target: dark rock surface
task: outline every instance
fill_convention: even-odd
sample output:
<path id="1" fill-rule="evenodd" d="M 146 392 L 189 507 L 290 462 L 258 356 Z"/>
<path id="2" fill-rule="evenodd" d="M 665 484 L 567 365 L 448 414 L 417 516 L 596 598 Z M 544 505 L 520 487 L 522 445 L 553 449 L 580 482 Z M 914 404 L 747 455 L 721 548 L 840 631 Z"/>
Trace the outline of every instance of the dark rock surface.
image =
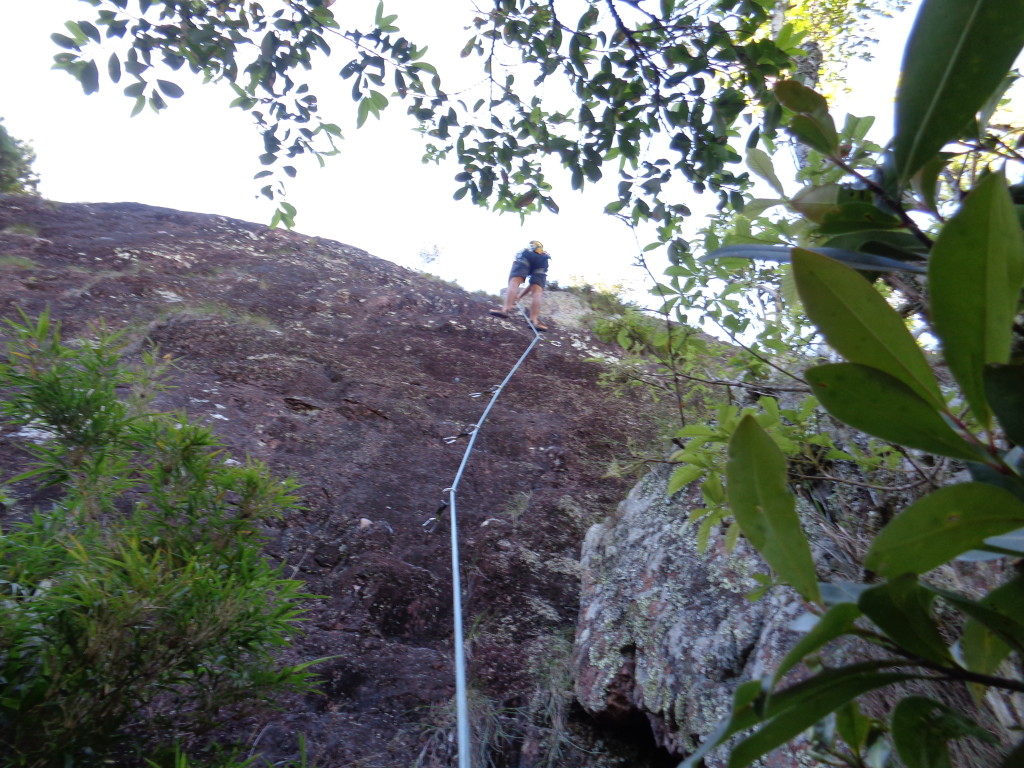
<path id="1" fill-rule="evenodd" d="M 176 359 L 171 391 L 157 403 L 208 423 L 236 455 L 248 454 L 301 481 L 304 511 L 283 519 L 269 532 L 268 554 L 325 599 L 311 602 L 305 635 L 293 652 L 300 659 L 332 657 L 320 666 L 323 694 L 282 703 L 285 709 L 244 725 L 246 737 L 274 760 L 294 756 L 302 733 L 318 766 L 445 765 L 451 751 L 446 738 L 425 735 L 424 723 L 451 733 L 443 714 L 453 693 L 450 554 L 445 525 L 431 535 L 421 527 L 445 498 L 467 444 L 466 429 L 482 415 L 490 388 L 500 382 L 533 338 L 525 324 L 487 317 L 492 300 L 388 263 L 348 246 L 229 219 L 131 204 L 63 204 L 18 197 L 0 197 L 0 316 L 36 315 L 48 307 L 69 338 L 87 334 L 91 322 L 127 330 L 132 355 L 151 342 Z M 542 765 L 546 724 L 538 714 L 536 659 L 571 634 L 578 606 L 580 542 L 588 526 L 612 511 L 628 489 L 625 480 L 604 478 L 606 467 L 629 436 L 650 433 L 641 407 L 609 396 L 596 384 L 601 366 L 586 360 L 598 345 L 587 334 L 557 327 L 538 345 L 499 399 L 478 439 L 458 497 L 472 687 L 496 711 L 517 711 L 497 765 Z M 560 765 L 642 765 L 634 750 L 586 729 L 586 717 L 570 712 L 579 742 L 596 754 L 566 747 Z M 0 430 L 0 468 L 7 477 L 23 455 L 13 429 Z M 498 285 L 508 264 L 495 262 Z M 15 518 L 0 512 L 0 527 Z"/>

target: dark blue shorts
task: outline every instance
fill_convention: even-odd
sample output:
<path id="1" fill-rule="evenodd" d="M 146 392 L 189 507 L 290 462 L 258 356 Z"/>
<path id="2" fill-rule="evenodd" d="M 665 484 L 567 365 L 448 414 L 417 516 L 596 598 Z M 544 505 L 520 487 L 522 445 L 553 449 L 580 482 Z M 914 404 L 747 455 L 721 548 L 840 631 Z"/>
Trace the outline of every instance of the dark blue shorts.
<path id="1" fill-rule="evenodd" d="M 530 251 L 526 251 L 518 254 L 513 264 L 509 277 L 529 278 L 529 285 L 537 285 L 543 288 L 546 284 L 547 271 L 550 257 L 546 254 L 540 254 Z"/>

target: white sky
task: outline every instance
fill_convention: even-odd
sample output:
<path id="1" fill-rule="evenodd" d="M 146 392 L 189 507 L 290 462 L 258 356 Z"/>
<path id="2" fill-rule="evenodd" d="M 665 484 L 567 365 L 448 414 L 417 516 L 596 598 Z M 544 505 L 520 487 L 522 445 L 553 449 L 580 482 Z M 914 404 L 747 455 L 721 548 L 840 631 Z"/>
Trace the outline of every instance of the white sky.
<path id="1" fill-rule="evenodd" d="M 33 143 L 44 197 L 65 202 L 130 201 L 267 223 L 274 208 L 267 200 L 255 198 L 257 159 L 262 143 L 246 112 L 226 108 L 233 95 L 225 88 L 191 84 L 176 73 L 170 78 L 186 88 L 186 95 L 159 115 L 147 110 L 130 120 L 133 101 L 121 95 L 121 87 L 102 81 L 100 93 L 86 97 L 71 75 L 51 69 L 53 55 L 60 50 L 48 38 L 69 19 L 95 19 L 95 9 L 80 0 L 0 0 L 0 116 L 11 135 Z M 465 201 L 453 202 L 455 167 L 424 166 L 420 162 L 423 146 L 401 101 L 356 131 L 354 103 L 349 100 L 350 81 L 335 79 L 321 95 L 321 115 L 344 128 L 341 155 L 328 159 L 327 168 L 301 167 L 298 178 L 290 182 L 288 201 L 298 207 L 297 231 L 337 240 L 406 266 L 424 268 L 418 254 L 437 245 L 442 257 L 426 270 L 457 281 L 466 289 L 496 292 L 504 283 L 512 256 L 531 239 L 540 239 L 552 254 L 551 277 L 563 285 L 575 282 L 638 285 L 644 279 L 633 263 L 639 250 L 628 227 L 601 212 L 605 203 L 614 198 L 614 178 L 590 195 L 565 191 L 556 196 L 562 212 L 533 214 L 522 226 L 517 215 L 494 215 Z M 839 123 L 844 112 L 877 115 L 875 140 L 885 141 L 891 133 L 891 106 L 903 43 L 913 17 L 909 11 L 895 21 L 881 22 L 875 36 L 885 38 L 872 65 L 853 64 L 848 76 L 851 84 L 870 84 L 856 99 L 832 106 Z M 470 33 L 462 28 L 471 17 L 472 0 L 445 0 L 451 12 L 438 16 L 438 4 L 414 0 L 386 0 L 386 12 L 398 14 L 403 35 L 432 47 L 425 58 L 445 73 Z M 377 0 L 344 0 L 335 10 L 372 16 Z M 466 83 L 442 83 L 450 93 L 481 78 L 462 64 Z M 683 201 L 696 211 L 717 201 L 710 194 Z M 657 275 L 665 265 L 664 256 L 647 255 Z M 345 18 L 343 28 L 359 26 Z M 329 98 L 335 81 L 337 100 Z"/>

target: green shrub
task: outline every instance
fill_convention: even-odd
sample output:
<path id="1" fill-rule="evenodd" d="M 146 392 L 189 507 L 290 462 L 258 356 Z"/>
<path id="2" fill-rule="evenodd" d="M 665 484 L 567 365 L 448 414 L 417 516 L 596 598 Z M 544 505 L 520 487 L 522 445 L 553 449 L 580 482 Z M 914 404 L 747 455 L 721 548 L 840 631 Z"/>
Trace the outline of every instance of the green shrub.
<path id="1" fill-rule="evenodd" d="M 309 689 L 307 666 L 283 666 L 274 655 L 295 634 L 304 598 L 300 582 L 288 580 L 261 555 L 260 521 L 295 506 L 294 484 L 275 480 L 261 464 L 231 462 L 212 433 L 180 416 L 153 413 L 148 408 L 165 364 L 150 354 L 138 371 L 120 361 L 118 335 L 100 330 L 94 340 L 74 348 L 61 342 L 60 329 L 45 316 L 22 324 L 7 321 L 6 359 L 0 362 L 0 387 L 7 391 L 0 412 L 11 423 L 31 428 L 45 437 L 27 447 L 36 461 L 31 469 L 11 482 L 58 487 L 58 501 L 0 535 L 0 600 L 5 618 L 0 627 L 0 753 L 4 766 L 67 766 L 129 761 L 131 753 L 162 746 L 217 725 L 224 712 L 256 705 L 283 691 Z"/>
<path id="2" fill-rule="evenodd" d="M 0 118 L 0 193 L 29 194 L 36 194 L 39 178 L 31 167 L 35 160 L 35 154 L 31 146 L 11 136 L 2 124 L 2 118 Z"/>

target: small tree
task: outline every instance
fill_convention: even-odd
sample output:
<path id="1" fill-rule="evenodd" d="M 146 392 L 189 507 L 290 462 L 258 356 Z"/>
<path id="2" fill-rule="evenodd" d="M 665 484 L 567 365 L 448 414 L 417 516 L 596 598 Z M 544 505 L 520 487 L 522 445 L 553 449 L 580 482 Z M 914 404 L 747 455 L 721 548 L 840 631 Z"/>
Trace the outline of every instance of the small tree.
<path id="1" fill-rule="evenodd" d="M 11 136 L 2 123 L 4 119 L 0 118 L 0 193 L 11 194 L 36 194 L 39 178 L 31 167 L 36 158 L 33 150 L 30 145 Z"/>
<path id="2" fill-rule="evenodd" d="M 44 315 L 34 322 L 7 322 L 7 352 L 0 365 L 0 386 L 6 394 L 0 412 L 9 423 L 32 429 L 36 441 L 27 445 L 35 466 L 11 482 L 14 489 L 31 482 L 53 488 L 58 497 L 48 509 L 35 511 L 30 521 L 12 526 L 0 537 L 0 751 L 5 766 L 46 767 L 141 761 L 140 753 L 222 723 L 225 713 L 262 704 L 281 692 L 309 689 L 307 665 L 284 666 L 275 655 L 296 633 L 304 595 L 299 582 L 287 579 L 261 555 L 260 522 L 295 506 L 294 484 L 273 479 L 262 464 L 230 461 L 210 431 L 179 416 L 154 413 L 147 408 L 164 364 L 150 355 L 138 371 L 120 362 L 118 335 L 100 331 L 95 339 L 75 347 L 62 343 L 59 328 Z"/>

